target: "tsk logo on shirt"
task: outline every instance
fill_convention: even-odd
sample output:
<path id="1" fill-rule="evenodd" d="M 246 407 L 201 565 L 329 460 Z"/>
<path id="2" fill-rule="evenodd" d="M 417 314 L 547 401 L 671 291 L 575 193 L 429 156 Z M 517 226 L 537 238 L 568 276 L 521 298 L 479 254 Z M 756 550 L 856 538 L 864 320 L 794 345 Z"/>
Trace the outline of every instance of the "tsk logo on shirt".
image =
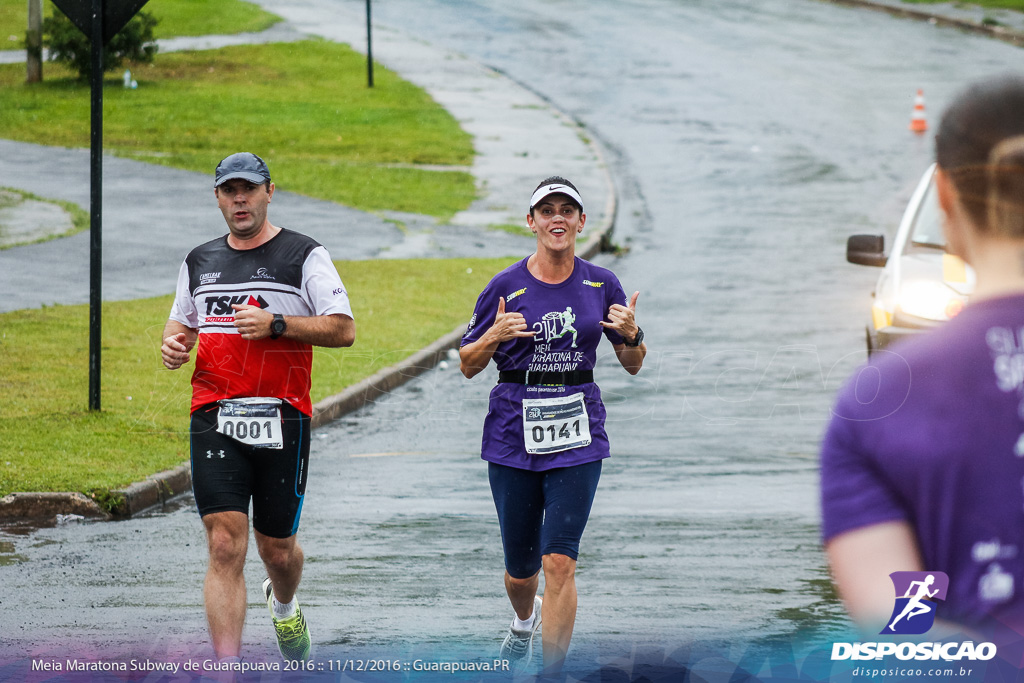
<path id="1" fill-rule="evenodd" d="M 890 578 L 893 583 L 896 597 L 893 611 L 886 626 L 879 634 L 924 634 L 933 627 L 937 604 L 934 600 L 945 600 L 949 583 L 948 576 L 942 572 L 903 571 L 890 573 Z"/>
<path id="2" fill-rule="evenodd" d="M 233 316 L 234 312 L 231 305 L 249 305 L 261 308 L 266 308 L 269 304 L 260 296 L 255 296 L 242 294 L 235 296 L 219 296 L 215 297 L 211 296 L 206 298 L 206 316 Z"/>

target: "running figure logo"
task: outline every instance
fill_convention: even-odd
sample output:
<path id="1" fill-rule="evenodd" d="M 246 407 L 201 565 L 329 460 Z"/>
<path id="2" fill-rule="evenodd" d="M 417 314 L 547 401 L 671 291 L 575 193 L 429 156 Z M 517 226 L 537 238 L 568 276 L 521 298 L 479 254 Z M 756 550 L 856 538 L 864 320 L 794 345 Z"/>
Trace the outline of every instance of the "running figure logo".
<path id="1" fill-rule="evenodd" d="M 889 574 L 894 586 L 896 598 L 894 608 L 888 624 L 880 633 L 885 634 L 924 634 L 933 626 L 937 604 L 934 600 L 945 600 L 949 581 L 947 575 L 942 572 L 917 572 L 905 571 Z"/>
<path id="2" fill-rule="evenodd" d="M 577 317 L 573 314 L 571 306 L 567 306 L 566 310 L 563 312 L 556 311 L 547 313 L 542 317 L 542 330 L 545 334 L 539 339 L 542 341 L 549 341 L 560 338 L 568 333 L 572 334 L 572 340 L 571 348 L 577 348 L 576 342 L 578 333 L 573 324 Z M 561 330 L 556 332 L 558 325 L 559 321 L 562 326 Z"/>

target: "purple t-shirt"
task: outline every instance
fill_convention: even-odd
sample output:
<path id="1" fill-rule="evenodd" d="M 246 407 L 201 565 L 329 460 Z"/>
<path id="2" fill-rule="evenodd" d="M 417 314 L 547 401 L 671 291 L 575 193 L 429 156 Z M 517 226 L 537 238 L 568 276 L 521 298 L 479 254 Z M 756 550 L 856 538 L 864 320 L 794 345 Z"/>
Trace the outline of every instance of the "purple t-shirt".
<path id="1" fill-rule="evenodd" d="M 925 571 L 944 571 L 951 579 L 947 599 L 939 605 L 938 616 L 976 627 L 999 622 L 1018 628 L 1024 625 L 1024 388 L 1024 294 L 982 301 L 969 305 L 957 318 L 929 333 L 874 354 L 841 391 L 823 443 L 821 457 L 821 501 L 825 541 L 851 530 L 898 519 L 909 522 L 915 531 Z"/>
<path id="2" fill-rule="evenodd" d="M 599 325 L 600 321 L 610 321 L 607 315 L 611 304 L 629 304 L 620 284 L 612 272 L 576 257 L 570 278 L 558 284 L 543 283 L 529 273 L 526 258 L 497 274 L 480 294 L 471 320 L 461 342 L 462 346 L 477 341 L 491 326 L 497 313 L 499 297 L 505 297 L 505 312 L 520 312 L 525 318 L 528 330 L 538 332 L 533 338 L 520 338 L 500 343 L 493 357 L 499 371 L 526 370 L 539 372 L 593 370 L 602 333 L 614 344 L 624 343 L 622 336 Z M 499 383 L 491 390 L 488 413 L 485 419 L 482 444 L 482 459 L 521 469 L 540 471 L 592 462 L 609 456 L 609 446 L 604 424 L 606 414 L 597 385 L 592 382 L 576 386 L 530 386 L 511 383 Z M 568 396 L 580 392 L 584 393 L 592 440 L 590 444 L 552 453 L 527 453 L 523 425 L 523 400 Z"/>

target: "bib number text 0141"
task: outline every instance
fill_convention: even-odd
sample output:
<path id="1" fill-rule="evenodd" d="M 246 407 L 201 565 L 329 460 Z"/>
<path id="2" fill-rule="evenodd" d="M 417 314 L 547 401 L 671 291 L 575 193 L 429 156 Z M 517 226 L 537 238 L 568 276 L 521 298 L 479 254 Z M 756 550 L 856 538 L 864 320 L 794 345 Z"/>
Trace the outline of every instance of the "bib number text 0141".
<path id="1" fill-rule="evenodd" d="M 543 399 L 523 399 L 523 410 L 524 439 L 527 453 L 534 454 L 553 453 L 588 445 L 592 442 L 583 391 L 569 396 Z"/>

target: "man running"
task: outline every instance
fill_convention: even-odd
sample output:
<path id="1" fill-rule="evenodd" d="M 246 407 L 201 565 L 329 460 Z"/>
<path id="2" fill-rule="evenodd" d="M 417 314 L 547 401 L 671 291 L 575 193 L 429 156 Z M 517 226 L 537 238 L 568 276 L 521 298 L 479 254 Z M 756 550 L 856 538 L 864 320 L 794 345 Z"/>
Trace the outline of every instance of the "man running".
<path id="1" fill-rule="evenodd" d="M 354 343 L 355 327 L 346 290 L 325 248 L 309 237 L 271 224 L 267 214 L 275 189 L 263 159 L 245 151 L 224 158 L 215 170 L 215 197 L 230 232 L 190 251 L 181 268 L 174 302 L 163 334 L 162 361 L 172 371 L 187 363 L 195 343 L 200 340 L 192 381 L 191 460 L 194 498 L 208 535 L 209 563 L 204 588 L 204 598 L 214 652 L 220 658 L 238 658 L 247 603 L 243 571 L 248 543 L 248 513 L 251 500 L 255 540 L 268 575 L 263 587 L 282 656 L 292 660 L 310 658 L 311 637 L 295 595 L 302 574 L 303 552 L 296 539 L 306 482 L 312 407 L 309 394 L 312 346 L 347 347 Z"/>

